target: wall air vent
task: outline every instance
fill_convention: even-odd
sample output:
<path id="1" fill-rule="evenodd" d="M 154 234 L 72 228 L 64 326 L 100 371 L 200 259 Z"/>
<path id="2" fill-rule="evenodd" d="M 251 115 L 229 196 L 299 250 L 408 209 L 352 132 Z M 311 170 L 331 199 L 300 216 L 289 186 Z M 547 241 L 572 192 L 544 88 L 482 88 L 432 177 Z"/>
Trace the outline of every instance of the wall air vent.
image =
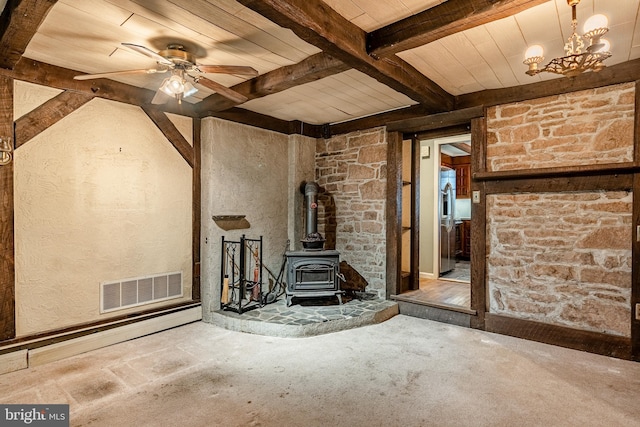
<path id="1" fill-rule="evenodd" d="M 170 272 L 151 276 L 147 276 L 136 278 L 129 278 L 111 282 L 103 282 L 100 286 L 101 293 L 100 312 L 104 313 L 127 308 L 149 304 L 170 299 L 183 297 L 182 272 Z"/>

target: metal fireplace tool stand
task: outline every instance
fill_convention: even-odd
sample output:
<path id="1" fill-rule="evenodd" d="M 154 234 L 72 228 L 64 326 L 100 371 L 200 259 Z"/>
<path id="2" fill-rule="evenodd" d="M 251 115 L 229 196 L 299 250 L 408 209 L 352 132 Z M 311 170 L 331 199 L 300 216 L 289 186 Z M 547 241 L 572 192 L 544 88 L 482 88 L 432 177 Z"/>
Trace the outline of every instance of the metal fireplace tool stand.
<path id="1" fill-rule="evenodd" d="M 234 311 L 240 314 L 245 311 L 263 306 L 262 283 L 262 236 L 258 239 L 249 239 L 243 235 L 239 241 L 226 240 L 222 237 L 221 297 L 221 309 Z"/>

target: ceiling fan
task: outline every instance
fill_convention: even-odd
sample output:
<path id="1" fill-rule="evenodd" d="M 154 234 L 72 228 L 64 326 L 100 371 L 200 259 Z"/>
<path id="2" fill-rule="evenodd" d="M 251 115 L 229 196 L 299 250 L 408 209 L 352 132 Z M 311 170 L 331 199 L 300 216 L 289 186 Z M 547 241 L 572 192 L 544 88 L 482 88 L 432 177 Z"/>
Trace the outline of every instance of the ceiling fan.
<path id="1" fill-rule="evenodd" d="M 187 78 L 188 77 L 195 83 L 204 86 L 237 103 L 244 103 L 249 99 L 237 92 L 202 75 L 204 73 L 219 73 L 254 77 L 259 74 L 254 68 L 247 66 L 215 65 L 208 65 L 196 64 L 195 55 L 187 50 L 180 44 L 169 44 L 166 49 L 156 52 L 144 46 L 130 43 L 122 43 L 122 45 L 157 61 L 158 67 L 146 69 L 138 69 L 79 75 L 73 78 L 77 80 L 85 80 L 103 78 L 107 78 L 118 75 L 131 74 L 153 74 L 170 72 L 171 76 L 165 79 L 152 100 L 152 104 L 163 104 L 173 97 L 180 103 L 183 98 L 194 94 L 198 91 Z"/>

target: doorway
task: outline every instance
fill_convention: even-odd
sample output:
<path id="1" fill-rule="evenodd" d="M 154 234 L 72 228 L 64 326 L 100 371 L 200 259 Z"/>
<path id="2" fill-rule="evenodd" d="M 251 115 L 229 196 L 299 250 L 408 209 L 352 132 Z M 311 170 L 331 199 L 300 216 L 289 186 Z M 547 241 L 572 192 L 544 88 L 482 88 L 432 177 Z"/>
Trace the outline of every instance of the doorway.
<path id="1" fill-rule="evenodd" d="M 420 154 L 411 157 L 412 174 L 417 192 L 412 199 L 416 200 L 411 209 L 412 222 L 418 226 L 420 232 L 412 246 L 412 256 L 418 258 L 416 263 L 418 267 L 417 282 L 403 296 L 413 298 L 424 303 L 435 304 L 455 308 L 470 309 L 471 301 L 471 150 L 471 134 L 463 134 L 449 137 L 430 139 L 413 139 L 412 144 L 417 145 L 415 152 Z"/>

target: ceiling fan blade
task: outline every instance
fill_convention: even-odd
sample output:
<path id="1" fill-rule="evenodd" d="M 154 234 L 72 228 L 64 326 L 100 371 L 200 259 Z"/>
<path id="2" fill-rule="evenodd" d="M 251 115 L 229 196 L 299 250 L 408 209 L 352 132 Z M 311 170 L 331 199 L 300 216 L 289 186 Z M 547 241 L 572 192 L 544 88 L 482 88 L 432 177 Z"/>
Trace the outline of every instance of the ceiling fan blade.
<path id="1" fill-rule="evenodd" d="M 200 64 L 196 66 L 201 72 L 206 73 L 216 73 L 233 74 L 254 77 L 258 75 L 258 71 L 251 67 L 245 66 L 238 66 L 216 65 L 200 65 Z"/>
<path id="2" fill-rule="evenodd" d="M 167 71 L 166 69 L 137 69 L 133 70 L 127 70 L 108 72 L 103 73 L 87 74 L 74 76 L 74 80 L 85 80 L 103 78 L 107 78 L 118 75 L 133 74 L 148 74 L 163 73 Z"/>
<path id="3" fill-rule="evenodd" d="M 152 58 L 158 62 L 158 63 L 166 65 L 173 66 L 173 62 L 148 48 L 147 47 L 130 43 L 122 43 L 122 45 L 127 47 L 135 51 L 144 55 Z"/>
<path id="4" fill-rule="evenodd" d="M 241 104 L 249 100 L 248 98 L 241 94 L 216 82 L 205 77 L 200 76 L 195 82 L 204 86 L 237 103 Z"/>

